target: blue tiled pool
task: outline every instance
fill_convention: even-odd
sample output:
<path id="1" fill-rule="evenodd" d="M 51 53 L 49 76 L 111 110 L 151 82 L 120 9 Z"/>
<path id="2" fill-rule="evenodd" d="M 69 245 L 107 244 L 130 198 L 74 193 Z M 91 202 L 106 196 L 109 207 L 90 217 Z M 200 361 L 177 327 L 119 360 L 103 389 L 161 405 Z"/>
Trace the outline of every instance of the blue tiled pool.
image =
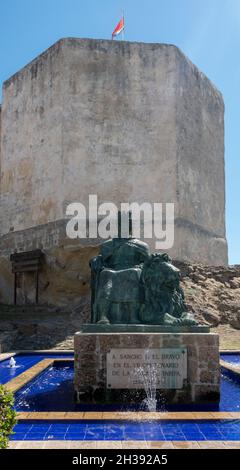
<path id="1" fill-rule="evenodd" d="M 74 402 L 73 383 L 73 378 L 74 372 L 73 363 L 66 362 L 62 361 L 50 367 L 43 372 L 21 389 L 15 395 L 15 406 L 17 411 L 65 411 L 88 410 L 117 410 L 127 408 L 119 405 L 112 406 L 96 404 L 90 405 L 78 405 Z M 207 404 L 205 405 L 176 405 L 167 406 L 162 403 L 159 405 L 162 410 L 175 411 L 201 411 L 205 410 L 234 411 L 240 411 L 240 385 L 237 380 L 229 376 L 222 373 L 221 382 L 221 400 L 219 406 Z M 132 409 L 136 410 L 136 404 Z M 131 409 L 130 405 L 127 409 Z"/>
<path id="2" fill-rule="evenodd" d="M 37 363 L 46 358 L 64 358 L 68 357 L 73 358 L 73 353 L 61 353 L 32 353 L 18 354 L 13 357 L 16 361 L 16 368 L 10 368 L 9 363 L 9 359 L 4 360 L 0 362 L 0 384 L 3 384 L 21 374 Z"/>
<path id="3" fill-rule="evenodd" d="M 105 440 L 131 440 L 164 441 L 184 441 L 225 440 L 238 441 L 240 436 L 240 420 L 184 421 L 163 421 L 148 422 L 98 421 L 70 422 L 62 421 L 51 423 L 46 421 L 36 422 L 22 422 L 15 427 L 15 434 L 10 438 L 13 440 Z"/>
<path id="4" fill-rule="evenodd" d="M 168 420 L 136 422 L 125 421 L 43 421 L 22 421 L 14 427 L 15 434 L 11 436 L 12 440 L 152 440 L 162 441 L 167 440 L 192 440 L 240 440 L 240 420 L 229 420 L 220 420 L 172 421 Z M 0 362 L 0 383 L 5 383 L 23 372 L 45 358 L 52 358 L 63 359 L 44 371 L 15 394 L 15 408 L 19 411 L 71 411 L 83 409 L 94 410 L 118 410 L 120 406 L 94 405 L 76 405 L 73 396 L 73 362 L 64 361 L 65 358 L 73 358 L 73 353 L 49 354 L 20 354 L 15 356 L 17 366 L 16 370 L 9 368 L 9 360 Z M 224 368 L 221 383 L 221 401 L 218 409 L 212 405 L 198 406 L 168 406 L 161 404 L 161 410 L 192 411 L 215 410 L 224 411 L 240 411 L 240 388 L 239 377 L 232 375 L 231 377 Z M 240 363 L 240 354 L 225 354 L 220 357 L 228 362 L 235 363 Z M 136 412 L 136 406 L 132 407 Z M 123 410 L 127 408 L 120 407 Z"/>
<path id="5" fill-rule="evenodd" d="M 239 364 L 240 367 L 240 353 L 238 354 L 234 353 L 236 354 L 230 353 L 232 354 L 221 354 L 221 359 L 225 361 L 235 365 Z"/>

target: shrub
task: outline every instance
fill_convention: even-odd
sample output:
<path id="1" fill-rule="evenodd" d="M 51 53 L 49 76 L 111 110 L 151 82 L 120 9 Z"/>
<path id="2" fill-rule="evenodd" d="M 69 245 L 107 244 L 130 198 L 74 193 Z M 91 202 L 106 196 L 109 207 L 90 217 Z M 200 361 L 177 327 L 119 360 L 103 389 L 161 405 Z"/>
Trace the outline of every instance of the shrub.
<path id="1" fill-rule="evenodd" d="M 16 413 L 13 408 L 14 402 L 14 398 L 13 393 L 8 391 L 0 384 L 0 449 L 4 449 L 7 448 L 8 444 L 9 437 L 12 433 L 13 428 L 16 423 Z"/>

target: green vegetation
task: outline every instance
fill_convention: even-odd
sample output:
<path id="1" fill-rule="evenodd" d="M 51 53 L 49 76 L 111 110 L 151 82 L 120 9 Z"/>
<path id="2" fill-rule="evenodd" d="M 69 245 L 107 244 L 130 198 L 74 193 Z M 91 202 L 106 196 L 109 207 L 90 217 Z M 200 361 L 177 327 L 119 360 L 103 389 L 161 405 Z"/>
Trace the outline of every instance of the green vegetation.
<path id="1" fill-rule="evenodd" d="M 12 434 L 14 425 L 16 424 L 16 413 L 13 408 L 14 402 L 14 398 L 13 394 L 5 389 L 4 386 L 0 385 L 0 449 L 4 449 L 7 448 L 10 434 Z"/>

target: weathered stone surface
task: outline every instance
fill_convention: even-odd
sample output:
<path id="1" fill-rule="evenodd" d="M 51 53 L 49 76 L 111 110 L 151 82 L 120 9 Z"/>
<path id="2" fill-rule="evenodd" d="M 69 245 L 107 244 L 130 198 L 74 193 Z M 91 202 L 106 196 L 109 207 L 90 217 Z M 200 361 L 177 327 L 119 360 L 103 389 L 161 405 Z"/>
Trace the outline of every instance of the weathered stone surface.
<path id="1" fill-rule="evenodd" d="M 5 331 L 4 333 L 0 332 L 0 353 L 8 352 L 8 351 L 12 350 L 12 344 L 17 334 L 17 332 L 9 331 Z"/>
<path id="2" fill-rule="evenodd" d="M 232 317 L 230 321 L 230 325 L 234 327 L 235 329 L 239 329 L 240 331 L 240 311 L 237 311 Z"/>
<path id="3" fill-rule="evenodd" d="M 187 348 L 187 379 L 184 383 L 183 389 L 164 392 L 168 402 L 201 402 L 205 400 L 214 401 L 218 401 L 219 397 L 220 381 L 219 354 L 219 343 L 217 334 L 205 333 L 183 333 L 179 334 L 163 333 L 146 333 L 142 334 L 136 333 L 86 333 L 78 332 L 74 338 L 75 361 L 76 367 L 75 380 L 75 388 L 76 394 L 86 391 L 86 387 L 90 387 L 90 392 L 86 394 L 86 400 L 90 400 L 95 397 L 95 391 L 98 390 L 99 394 L 99 400 L 115 401 L 124 399 L 124 390 L 118 396 L 116 389 L 111 396 L 107 390 L 106 379 L 106 354 L 112 349 L 121 348 L 130 350 L 140 348 L 144 349 L 165 348 Z M 90 351 L 87 345 L 88 341 L 91 345 L 93 341 L 96 343 L 96 351 Z M 85 356 L 87 353 L 87 362 L 91 365 L 86 372 L 86 363 Z M 134 394 L 130 397 L 134 402 Z M 78 395 L 80 400 L 84 396 Z M 86 373 L 86 381 L 85 379 L 84 370 Z M 95 360 L 97 356 L 100 360 Z M 95 363 L 95 371 L 93 368 Z M 141 399 L 145 397 L 141 395 Z"/>
<path id="4" fill-rule="evenodd" d="M 23 348 L 36 349 L 46 349 L 52 347 L 73 349 L 73 335 L 83 323 L 89 323 L 90 317 L 89 278 L 85 278 L 86 286 L 79 281 L 77 294 L 77 285 L 73 296 L 71 292 L 71 283 L 62 284 L 62 289 L 67 292 L 66 300 L 68 306 L 60 307 L 45 305 L 37 307 L 29 303 L 28 289 L 33 287 L 33 280 L 25 280 L 24 296 L 21 287 L 18 291 L 20 301 L 28 302 L 26 305 L 14 307 L 1 304 L 2 299 L 11 302 L 13 297 L 13 278 L 9 268 L 8 274 L 11 281 L 11 288 L 7 297 L 6 285 L 2 280 L 0 271 L 0 312 L 1 317 L 0 332 L 8 332 L 8 349 L 19 349 Z M 211 267 L 174 261 L 181 270 L 182 276 L 181 284 L 184 289 L 186 301 L 189 310 L 193 312 L 200 324 L 209 324 L 204 317 L 203 313 L 210 308 L 219 319 L 219 325 L 215 331 L 220 333 L 222 349 L 240 349 L 240 335 L 238 327 L 238 316 L 240 301 L 240 289 L 230 287 L 231 280 L 235 280 L 237 285 L 240 281 L 240 266 L 228 267 Z M 56 255 L 57 262 L 51 268 L 47 265 L 40 277 L 41 282 L 49 282 L 45 290 L 40 286 L 40 302 L 47 301 L 52 304 L 63 304 L 63 295 L 58 294 L 58 277 L 63 278 L 63 268 L 56 267 L 60 258 Z M 18 324 L 23 322 L 27 324 L 34 323 L 40 329 L 32 336 L 18 333 Z M 82 268 L 83 252 L 80 250 L 75 252 L 76 260 L 80 273 Z M 159 338 L 153 336 L 151 347 L 162 347 L 163 345 Z M 206 277 L 205 285 L 198 286 L 198 273 Z M 174 335 L 171 343 L 173 347 L 178 344 Z M 186 336 L 185 340 L 191 351 L 193 347 Z M 192 278 L 192 273 L 196 273 L 196 282 Z M 223 296 L 226 300 L 223 308 Z M 204 344 L 208 346 L 207 337 Z M 95 349 L 94 343 L 90 349 Z"/>
<path id="5" fill-rule="evenodd" d="M 212 311 L 208 309 L 203 311 L 202 314 L 204 318 L 209 324 L 213 326 L 217 326 L 220 322 L 220 319 L 218 314 L 213 311 Z"/>
<path id="6" fill-rule="evenodd" d="M 89 278 L 84 277 L 87 285 L 83 286 L 79 281 L 79 291 L 75 298 L 71 295 L 71 284 L 64 284 L 67 293 L 68 305 L 64 307 L 60 307 L 44 305 L 37 307 L 30 304 L 14 307 L 0 304 L 0 313 L 1 317 L 0 332 L 8 332 L 8 349 L 15 349 L 27 348 L 32 349 L 45 349 L 53 347 L 68 349 L 73 349 L 73 335 L 79 329 L 79 325 L 90 322 L 90 299 L 88 294 L 89 286 Z M 209 324 L 204 317 L 204 311 L 209 310 L 219 317 L 219 325 L 215 332 L 219 331 L 222 349 L 240 349 L 240 333 L 239 329 L 234 330 L 233 327 L 238 328 L 238 316 L 240 301 L 240 289 L 230 287 L 231 280 L 240 281 L 240 267 L 214 267 L 175 262 L 181 268 L 182 282 L 188 308 L 193 311 L 200 324 Z M 49 284 L 44 291 L 40 286 L 40 300 L 49 299 L 55 304 L 63 302 L 62 294 L 58 292 L 57 279 L 64 274 L 59 272 L 64 268 L 58 268 L 52 265 L 50 269 L 47 265 L 40 277 L 43 281 L 48 279 Z M 80 275 L 84 276 L 88 269 L 88 260 L 83 257 L 83 250 L 75 251 Z M 19 298 L 29 303 L 28 292 L 28 286 L 33 289 L 33 280 L 29 280 L 29 286 L 25 278 L 25 297 L 22 293 L 22 287 L 18 292 Z M 26 333 L 28 329 L 21 328 L 22 333 L 18 333 L 18 325 L 23 325 L 23 321 L 29 328 L 30 324 L 37 325 L 36 333 L 30 336 Z M 151 347 L 163 347 L 162 339 L 152 336 L 152 342 Z M 198 287 L 198 272 L 206 277 L 205 286 Z M 189 349 L 189 354 L 195 354 L 194 348 L 186 334 L 185 341 Z M 204 347 L 212 346 L 207 337 L 202 340 L 200 335 L 199 342 Z M 6 293 L 4 286 L 0 281 L 0 303 Z M 173 335 L 171 345 L 177 347 L 178 341 L 177 337 Z M 226 304 L 225 311 L 222 307 L 222 300 L 224 296 Z M 12 301 L 13 292 L 11 290 L 8 302 Z M 192 281 L 192 273 L 196 273 L 196 281 Z M 90 346 L 91 350 L 95 350 L 95 342 Z M 13 276 L 9 270 L 8 274 L 13 282 Z"/>
<path id="7" fill-rule="evenodd" d="M 209 403 L 218 399 L 219 399 L 219 385 L 217 384 L 218 385 L 210 384 L 212 385 L 206 384 L 196 384 L 194 387 L 194 392 L 193 390 L 194 396 L 195 396 L 197 401 L 201 401 L 204 402 Z"/>
<path id="8" fill-rule="evenodd" d="M 189 309 L 194 312 L 194 317 L 201 322 L 214 326 L 229 324 L 236 328 L 240 302 L 240 265 L 226 267 L 222 266 L 204 266 L 200 264 L 193 264 L 177 262 L 175 260 L 175 264 L 181 270 L 182 278 L 182 286 L 184 290 L 186 303 Z M 199 285 L 199 276 L 205 277 L 204 284 Z M 238 347 L 240 347 L 240 334 L 239 337 L 239 343 Z"/>
<path id="9" fill-rule="evenodd" d="M 90 290 L 90 280 L 89 259 L 97 253 L 97 247 L 91 246 L 72 245 L 69 240 L 62 239 L 58 247 L 54 247 L 44 250 L 44 261 L 39 276 L 39 300 L 40 304 L 47 304 L 60 306 L 64 306 L 68 305 L 75 306 L 79 304 L 81 300 L 87 297 Z M 9 255 L 0 256 L 0 303 L 4 303 L 9 304 L 13 303 L 13 293 L 14 277 L 11 271 L 11 264 L 9 259 Z M 19 278 L 17 293 L 17 300 L 19 304 L 30 304 L 35 302 L 35 278 L 34 273 L 23 273 Z M 26 237 L 23 252 L 32 248 L 28 244 L 29 239 Z M 13 242 L 12 249 L 17 249 Z M 28 235 L 31 239 L 32 232 Z M 86 315 L 86 321 L 88 320 Z"/>
<path id="10" fill-rule="evenodd" d="M 117 204 L 130 201 L 145 202 L 174 202 L 176 220 L 174 248 L 169 253 L 174 257 L 216 264 L 227 264 L 227 248 L 225 234 L 224 157 L 224 107 L 222 96 L 205 76 L 174 45 L 150 44 L 70 38 L 59 41 L 4 83 L 1 119 L 1 213 L 0 225 L 1 235 L 18 233 L 23 242 L 19 244 L 19 251 L 24 244 L 25 230 L 37 226 L 42 227 L 50 222 L 54 224 L 64 219 L 66 204 L 77 201 L 88 204 L 89 187 L 93 193 L 98 195 L 99 202 L 111 201 Z M 37 237 L 38 247 L 58 246 L 58 231 L 47 225 L 45 237 Z M 75 279 L 75 270 L 68 269 L 68 278 Z M 9 250 L 14 251 L 10 240 L 5 239 Z"/>
<path id="11" fill-rule="evenodd" d="M 5 351 L 9 350 L 32 349 L 48 349 L 52 348 L 61 349 L 73 349 L 73 336 L 77 329 L 78 325 L 82 323 L 85 314 L 88 308 L 88 315 L 90 315 L 89 298 L 79 304 L 79 308 L 71 308 L 67 310 L 45 306 L 32 307 L 31 305 L 14 307 L 0 306 L 0 313 L 1 317 L 0 328 L 0 335 L 3 335 L 2 340 L 2 347 Z M 95 344 L 89 344 L 88 347 L 93 348 L 90 350 L 95 350 Z"/>

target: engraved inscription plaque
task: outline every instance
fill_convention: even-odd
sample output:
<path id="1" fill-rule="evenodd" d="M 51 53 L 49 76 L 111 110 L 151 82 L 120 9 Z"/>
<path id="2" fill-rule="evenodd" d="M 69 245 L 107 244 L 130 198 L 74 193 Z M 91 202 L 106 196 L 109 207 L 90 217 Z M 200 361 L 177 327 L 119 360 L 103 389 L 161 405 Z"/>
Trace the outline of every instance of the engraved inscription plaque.
<path id="1" fill-rule="evenodd" d="M 183 386 L 183 380 L 187 378 L 187 348 L 136 349 L 111 349 L 107 354 L 107 388 L 112 389 L 146 389 L 146 387 L 154 387 L 157 389 L 181 389 Z"/>

